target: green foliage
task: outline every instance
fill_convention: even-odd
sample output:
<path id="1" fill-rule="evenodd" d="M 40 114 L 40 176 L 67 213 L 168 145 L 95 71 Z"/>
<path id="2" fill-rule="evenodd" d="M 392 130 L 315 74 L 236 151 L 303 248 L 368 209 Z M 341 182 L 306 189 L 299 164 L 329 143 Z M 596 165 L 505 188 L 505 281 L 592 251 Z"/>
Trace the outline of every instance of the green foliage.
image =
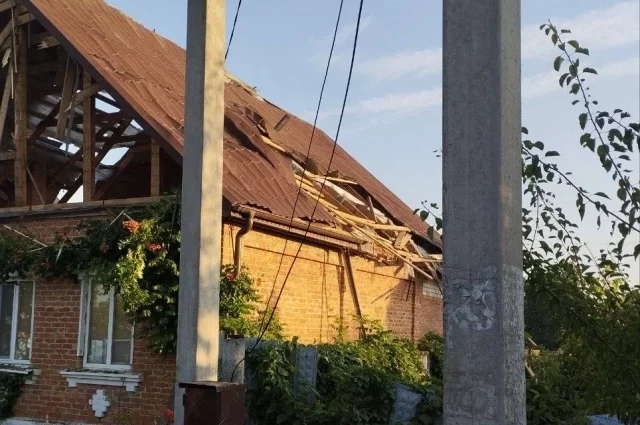
<path id="1" fill-rule="evenodd" d="M 20 389 L 24 381 L 23 375 L 19 375 L 17 374 L 0 372 L 0 420 L 13 416 L 13 408 L 20 394 Z"/>
<path id="2" fill-rule="evenodd" d="M 251 386 L 248 390 L 249 414 L 259 424 L 311 424 L 315 425 L 344 424 L 388 424 L 393 405 L 393 386 L 395 382 L 403 383 L 425 394 L 425 400 L 420 404 L 415 424 L 431 424 L 441 413 L 441 387 L 433 386 L 422 367 L 419 351 L 409 342 L 395 337 L 388 331 L 382 328 L 378 322 L 363 320 L 360 325 L 366 334 L 361 340 L 348 342 L 344 341 L 320 345 L 318 349 L 319 357 L 315 402 L 310 404 L 296 398 L 293 390 L 294 368 L 292 361 L 297 347 L 296 343 L 266 344 L 248 353 L 247 360 L 252 371 Z"/>
<path id="3" fill-rule="evenodd" d="M 558 52 L 551 65 L 559 75 L 558 83 L 569 95 L 572 105 L 578 108 L 575 119 L 570 121 L 582 134 L 574 141 L 591 154 L 595 162 L 593 173 L 601 173 L 602 180 L 612 180 L 616 185 L 610 192 L 592 191 L 584 187 L 556 161 L 561 153 L 532 138 L 529 129 L 522 127 L 523 237 L 525 284 L 525 318 L 527 331 L 537 343 L 558 352 L 531 363 L 543 370 L 535 381 L 529 380 L 529 400 L 543 400 L 530 409 L 530 423 L 557 423 L 585 409 L 592 413 L 611 413 L 627 423 L 640 423 L 640 316 L 640 288 L 629 280 L 628 268 L 640 260 L 640 244 L 631 241 L 640 234 L 640 188 L 632 171 L 640 146 L 640 123 L 620 108 L 606 110 L 592 97 L 588 81 L 599 73 L 587 64 L 590 51 L 576 40 L 565 40 L 570 30 L 560 29 L 550 23 L 540 26 Z M 589 224 L 596 229 L 604 228 L 609 231 L 610 245 L 594 253 L 576 232 L 578 228 Z M 575 197 L 575 211 L 565 210 L 555 201 L 558 185 L 571 189 Z M 434 227 L 440 231 L 442 220 L 434 214 L 438 205 L 425 203 L 416 212 L 424 221 L 435 218 Z M 584 401 L 584 406 L 574 403 L 573 394 Z"/>
<path id="4" fill-rule="evenodd" d="M 421 351 L 429 353 L 429 372 L 432 378 L 442 379 L 444 363 L 444 352 L 443 337 L 440 335 L 433 332 L 427 332 L 417 343 L 417 348 Z"/>
<path id="5" fill-rule="evenodd" d="M 54 243 L 47 247 L 40 246 L 30 238 L 7 231 L 0 232 L 0 277 L 7 278 L 10 274 L 31 275 L 44 279 L 77 278 L 81 275 L 90 276 L 94 284 L 101 285 L 106 292 L 114 287 L 121 296 L 124 310 L 133 322 L 139 324 L 142 336 L 146 339 L 151 350 L 158 353 L 174 353 L 176 349 L 178 310 L 180 249 L 180 200 L 178 196 L 172 195 L 147 208 L 121 212 L 106 219 L 82 222 L 78 227 L 57 235 Z M 236 279 L 233 265 L 226 265 L 222 267 L 220 303 L 221 331 L 231 335 L 257 336 L 260 332 L 260 316 L 254 282 L 245 268 Z M 275 315 L 265 334 L 266 338 L 277 339 L 282 337 L 282 326 Z"/>
<path id="6" fill-rule="evenodd" d="M 582 398 L 584 389 L 574 378 L 575 374 L 581 374 L 584 366 L 579 363 L 578 359 L 562 352 L 551 352 L 542 350 L 540 353 L 528 356 L 528 363 L 535 376 L 527 375 L 527 423 L 533 425 L 580 425 L 588 423 L 587 415 L 590 413 L 587 405 Z"/>

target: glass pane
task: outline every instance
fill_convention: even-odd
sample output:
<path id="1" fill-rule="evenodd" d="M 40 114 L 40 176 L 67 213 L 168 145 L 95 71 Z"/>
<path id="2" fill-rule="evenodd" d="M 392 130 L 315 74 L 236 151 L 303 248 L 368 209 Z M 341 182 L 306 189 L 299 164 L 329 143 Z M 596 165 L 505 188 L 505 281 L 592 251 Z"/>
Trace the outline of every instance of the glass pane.
<path id="1" fill-rule="evenodd" d="M 34 285 L 31 283 L 22 283 L 19 288 L 19 298 L 17 322 L 17 329 L 15 351 L 15 360 L 29 360 L 30 356 L 32 315 L 32 309 Z"/>
<path id="2" fill-rule="evenodd" d="M 130 363 L 132 336 L 132 327 L 122 307 L 122 304 L 119 295 L 116 295 L 114 303 L 114 310 L 112 352 L 112 364 L 117 365 L 129 365 Z"/>
<path id="3" fill-rule="evenodd" d="M 106 364 L 109 317 L 109 304 L 110 299 L 109 294 L 105 294 L 101 285 L 91 285 L 91 290 L 89 328 L 87 354 L 87 363 L 94 364 Z"/>
<path id="4" fill-rule="evenodd" d="M 13 311 L 14 285 L 0 285 L 0 358 L 10 358 L 11 336 L 12 321 Z"/>

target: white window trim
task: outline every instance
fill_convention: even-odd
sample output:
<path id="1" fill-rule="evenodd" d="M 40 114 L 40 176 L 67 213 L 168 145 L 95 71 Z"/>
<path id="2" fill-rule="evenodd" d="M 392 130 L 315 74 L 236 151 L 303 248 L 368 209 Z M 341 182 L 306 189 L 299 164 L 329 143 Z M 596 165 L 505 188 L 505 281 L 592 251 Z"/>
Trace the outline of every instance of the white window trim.
<path id="1" fill-rule="evenodd" d="M 115 288 L 111 288 L 110 293 L 108 332 L 107 343 L 107 353 L 106 364 L 87 363 L 90 332 L 92 281 L 89 275 L 82 278 L 82 290 L 81 301 L 80 324 L 78 336 L 79 341 L 78 348 L 78 355 L 83 357 L 83 367 L 88 370 L 105 371 L 130 371 L 132 367 L 134 348 L 134 326 L 132 326 L 131 333 L 130 363 L 127 365 L 111 365 L 112 349 L 112 344 L 115 296 Z"/>
<path id="2" fill-rule="evenodd" d="M 5 373 L 21 375 L 26 375 L 27 377 L 24 383 L 30 385 L 35 384 L 38 378 L 41 374 L 41 370 L 33 367 L 29 365 L 10 363 L 0 363 L 0 373 Z"/>
<path id="3" fill-rule="evenodd" d="M 129 392 L 135 392 L 139 384 L 143 379 L 143 374 L 128 373 L 123 371 L 119 372 L 111 370 L 105 370 L 84 370 L 80 371 L 68 370 L 64 370 L 60 371 L 60 375 L 66 379 L 69 387 L 73 388 L 78 386 L 78 384 L 83 384 L 103 386 L 107 386 L 124 387 Z"/>
<path id="4" fill-rule="evenodd" d="M 30 280 L 13 278 L 1 284 L 0 286 L 9 285 L 14 285 L 15 287 L 13 297 L 11 330 L 9 358 L 0 358 L 0 364 L 30 365 L 32 356 L 33 344 L 33 337 L 35 317 L 35 304 L 36 286 L 34 281 Z M 30 334 L 29 345 L 29 359 L 25 360 L 15 359 L 15 347 L 17 336 L 19 301 L 21 286 L 25 284 L 31 284 L 33 288 L 32 294 Z"/>

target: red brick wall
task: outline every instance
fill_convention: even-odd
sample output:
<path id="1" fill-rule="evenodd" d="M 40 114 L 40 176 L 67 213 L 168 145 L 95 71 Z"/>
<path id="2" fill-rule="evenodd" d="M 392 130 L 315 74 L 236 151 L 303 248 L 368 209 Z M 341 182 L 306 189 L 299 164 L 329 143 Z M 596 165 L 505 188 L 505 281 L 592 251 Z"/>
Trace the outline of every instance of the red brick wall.
<path id="1" fill-rule="evenodd" d="M 76 356 L 81 288 L 75 282 L 40 282 L 36 287 L 36 298 L 32 362 L 42 372 L 35 384 L 24 386 L 16 408 L 15 416 L 53 421 L 98 422 L 88 402 L 98 387 L 80 384 L 77 388 L 70 388 L 59 370 L 82 367 L 82 359 Z M 289 336 L 299 336 L 302 343 L 329 342 L 336 334 L 334 326 L 340 318 L 348 328 L 348 336 L 356 338 L 357 332 L 351 318 L 355 313 L 354 304 L 339 251 L 311 245 L 304 245 L 295 263 L 279 304 L 277 314 Z M 407 279 L 407 270 L 401 267 L 380 265 L 361 257 L 353 256 L 352 263 L 356 288 L 363 315 L 381 320 L 384 325 L 404 337 L 417 339 L 428 330 L 442 332 L 442 303 L 440 299 L 423 295 L 422 287 Z M 135 393 L 127 393 L 124 388 L 104 387 L 105 392 L 111 397 L 111 405 L 102 423 L 153 424 L 171 404 L 171 393 L 175 371 L 175 359 L 154 354 L 147 350 L 145 341 L 136 340 L 133 361 L 133 372 L 144 375 Z M 253 230 L 244 239 L 243 261 L 255 278 L 263 303 L 269 298 L 285 241 L 280 237 Z M 56 231 L 63 231 L 77 224 L 80 220 L 64 218 L 15 221 L 7 224 L 44 242 L 51 242 Z M 237 226 L 225 225 L 223 235 L 223 263 L 233 262 L 233 248 Z M 299 244 L 289 241 L 272 300 L 277 296 Z"/>

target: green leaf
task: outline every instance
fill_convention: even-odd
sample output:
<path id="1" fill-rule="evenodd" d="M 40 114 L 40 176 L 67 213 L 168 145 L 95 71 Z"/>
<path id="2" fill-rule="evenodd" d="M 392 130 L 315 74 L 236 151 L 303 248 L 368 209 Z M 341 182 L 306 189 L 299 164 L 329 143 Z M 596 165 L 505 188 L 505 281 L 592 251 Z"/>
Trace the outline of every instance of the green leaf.
<path id="1" fill-rule="evenodd" d="M 573 101 L 572 100 L 572 105 L 577 105 L 575 104 L 579 103 L 579 100 L 577 99 Z"/>
<path id="2" fill-rule="evenodd" d="M 571 31 L 567 29 L 561 29 L 561 33 L 565 34 L 566 33 L 571 33 Z"/>
<path id="3" fill-rule="evenodd" d="M 586 124 L 588 117 L 587 113 L 581 113 L 579 116 L 579 121 L 581 129 L 585 130 Z"/>
<path id="4" fill-rule="evenodd" d="M 570 41 L 566 42 L 575 49 L 579 48 L 580 47 L 578 41 L 574 40 L 570 40 Z"/>
<path id="5" fill-rule="evenodd" d="M 617 192 L 618 199 L 619 198 L 621 201 L 625 201 L 627 198 L 627 192 L 624 188 L 620 187 Z"/>
<path id="6" fill-rule="evenodd" d="M 572 94 L 576 94 L 578 93 L 580 89 L 580 85 L 578 83 L 574 83 L 571 88 L 570 93 Z"/>
<path id="7" fill-rule="evenodd" d="M 640 256 L 640 244 L 639 244 L 635 246 L 634 253 L 634 258 L 637 260 Z"/>
<path id="8" fill-rule="evenodd" d="M 559 71 L 564 60 L 565 59 L 561 57 L 563 56 L 557 56 L 555 60 L 554 61 L 554 67 L 555 71 Z"/>
<path id="9" fill-rule="evenodd" d="M 559 83 L 561 87 L 563 87 L 565 82 L 565 81 L 569 75 L 568 73 L 563 73 L 565 74 L 562 74 L 559 80 Z"/>
<path id="10" fill-rule="evenodd" d="M 613 141 L 615 137 L 616 138 L 621 141 L 623 140 L 623 136 L 621 132 L 616 128 L 610 130 L 608 135 L 609 141 Z"/>
<path id="11" fill-rule="evenodd" d="M 521 130 L 522 133 L 524 134 L 528 134 L 529 132 L 527 128 L 526 127 L 522 127 Z"/>
<path id="12" fill-rule="evenodd" d="M 596 70 L 592 68 L 588 67 L 586 67 L 583 69 L 583 73 L 587 73 L 596 74 L 596 75 L 598 74 Z"/>
<path id="13" fill-rule="evenodd" d="M 578 53 L 583 54 L 588 56 L 589 54 L 589 49 L 583 48 L 576 48 L 575 52 Z"/>
<path id="14" fill-rule="evenodd" d="M 597 153 L 600 158 L 602 158 L 606 157 L 609 152 L 609 149 L 607 145 L 599 145 L 597 149 Z"/>
<path id="15" fill-rule="evenodd" d="M 545 157 L 549 157 L 560 156 L 560 154 L 556 151 L 548 151 L 547 153 L 546 151 Z"/>
<path id="16" fill-rule="evenodd" d="M 539 141 L 538 141 L 534 143 L 534 147 L 539 148 L 537 149 L 542 150 L 544 149 L 544 145 L 543 142 Z"/>
<path id="17" fill-rule="evenodd" d="M 552 34 L 551 39 L 553 44 L 556 45 L 558 40 L 558 38 L 557 34 L 553 33 L 555 34 Z"/>

